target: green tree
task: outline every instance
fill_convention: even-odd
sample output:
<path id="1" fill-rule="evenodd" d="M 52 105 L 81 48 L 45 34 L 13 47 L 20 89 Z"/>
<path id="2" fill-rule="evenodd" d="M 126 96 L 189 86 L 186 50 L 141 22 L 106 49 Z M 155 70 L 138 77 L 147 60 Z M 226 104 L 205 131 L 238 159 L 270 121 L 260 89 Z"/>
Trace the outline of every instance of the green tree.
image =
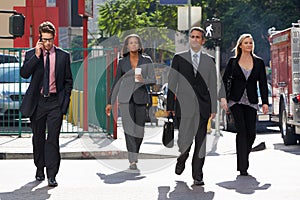
<path id="1" fill-rule="evenodd" d="M 300 2 L 297 0 L 202 0 L 197 3 L 202 6 L 203 14 L 203 20 L 209 19 L 213 17 L 219 18 L 223 23 L 223 34 L 221 46 L 223 61 L 223 65 L 224 65 L 229 56 L 232 55 L 231 49 L 232 50 L 240 34 L 249 33 L 254 37 L 256 50 L 257 55 L 261 56 L 265 61 L 267 65 L 270 55 L 268 36 L 268 29 L 271 27 L 276 27 L 276 29 L 281 30 L 290 27 L 292 23 L 297 21 L 299 19 L 300 7 Z M 209 47 L 212 47 L 211 42 Z"/>
<path id="2" fill-rule="evenodd" d="M 223 66 L 228 58 L 232 54 L 232 50 L 239 35 L 243 33 L 251 33 L 255 39 L 256 53 L 260 56 L 268 63 L 269 57 L 269 52 L 268 29 L 271 27 L 275 27 L 280 30 L 290 27 L 291 23 L 295 22 L 299 19 L 300 7 L 300 0 L 191 0 L 192 6 L 202 6 L 202 22 L 213 17 L 218 18 L 223 22 L 223 35 L 221 43 L 222 61 Z M 107 36 L 111 36 L 115 35 L 121 39 L 126 31 L 134 29 L 137 34 L 143 34 L 143 39 L 147 42 L 153 42 L 153 37 L 157 40 L 156 45 L 162 45 L 155 48 L 169 47 L 173 52 L 174 46 L 173 37 L 165 33 L 168 30 L 177 30 L 177 6 L 173 6 L 159 5 L 158 0 L 114 0 L 110 0 L 99 7 L 99 29 Z M 157 27 L 157 32 L 150 32 L 144 27 Z M 207 48 L 213 48 L 213 43 L 208 41 Z M 162 42 L 157 39 L 162 37 Z M 151 46 L 149 43 L 147 46 Z"/>
<path id="3" fill-rule="evenodd" d="M 174 41 L 174 34 L 171 37 L 170 30 L 177 30 L 177 6 L 162 6 L 155 0 L 130 0 L 126 1 L 122 0 L 117 0 L 113 1 L 107 1 L 98 7 L 99 11 L 99 30 L 104 33 L 103 35 L 110 37 L 115 36 L 119 38 L 121 43 L 123 41 L 123 37 L 131 33 L 138 33 L 142 38 L 148 54 L 151 54 L 155 62 L 161 62 L 169 54 L 163 50 L 168 48 L 173 54 L 175 48 Z M 119 46 L 119 43 L 115 44 Z"/>

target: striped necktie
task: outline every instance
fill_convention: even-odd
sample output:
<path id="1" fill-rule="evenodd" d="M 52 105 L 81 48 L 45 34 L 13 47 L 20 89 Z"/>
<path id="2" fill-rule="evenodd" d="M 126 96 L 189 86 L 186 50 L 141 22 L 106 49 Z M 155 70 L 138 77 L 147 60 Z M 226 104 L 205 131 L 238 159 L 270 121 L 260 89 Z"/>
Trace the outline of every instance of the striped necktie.
<path id="1" fill-rule="evenodd" d="M 195 54 L 193 56 L 193 61 L 192 62 L 195 76 L 196 76 L 198 68 L 198 56 L 199 55 Z"/>

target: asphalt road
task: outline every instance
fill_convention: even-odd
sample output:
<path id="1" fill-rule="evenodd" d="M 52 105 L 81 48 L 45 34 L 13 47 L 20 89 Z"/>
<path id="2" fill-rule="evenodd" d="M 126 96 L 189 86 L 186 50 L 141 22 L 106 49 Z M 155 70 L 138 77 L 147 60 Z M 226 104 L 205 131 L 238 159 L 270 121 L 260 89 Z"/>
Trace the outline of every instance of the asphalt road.
<path id="1" fill-rule="evenodd" d="M 160 159 L 140 159 L 138 165 L 139 171 L 127 171 L 128 161 L 124 159 L 75 160 L 62 160 L 60 169 L 57 179 L 59 185 L 55 188 L 48 188 L 46 181 L 38 182 L 34 180 L 35 170 L 32 160 L 0 160 L 0 200 L 7 200 L 29 199 L 36 200 L 53 199 L 57 200 L 80 199 L 95 200 L 106 199 L 113 200 L 118 199 L 131 200 L 167 200 L 171 199 L 186 200 L 192 200 L 196 199 L 207 200 L 264 200 L 268 199 L 277 200 L 298 200 L 300 196 L 300 145 L 283 146 L 279 131 L 271 131 L 258 135 L 255 143 L 266 142 L 266 150 L 250 153 L 250 166 L 249 170 L 250 176 L 244 177 L 239 176 L 236 170 L 235 133 L 223 132 L 223 137 L 210 137 L 207 142 L 209 147 L 204 168 L 204 187 L 194 186 L 191 174 L 191 157 L 187 162 L 185 171 L 179 176 L 174 173 L 176 158 Z"/>

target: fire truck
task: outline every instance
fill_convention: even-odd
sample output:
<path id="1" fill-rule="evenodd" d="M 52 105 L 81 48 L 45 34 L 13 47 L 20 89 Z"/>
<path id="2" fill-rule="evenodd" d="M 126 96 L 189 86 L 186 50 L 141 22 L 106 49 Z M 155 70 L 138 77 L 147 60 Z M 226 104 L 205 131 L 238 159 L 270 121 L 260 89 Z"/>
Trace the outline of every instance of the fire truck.
<path id="1" fill-rule="evenodd" d="M 269 29 L 269 36 L 271 56 L 272 80 L 272 109 L 271 120 L 278 123 L 283 141 L 285 145 L 289 145 L 296 144 L 300 139 L 300 20 L 296 23 L 292 23 L 292 27 L 279 31 L 274 30 L 274 28 Z"/>

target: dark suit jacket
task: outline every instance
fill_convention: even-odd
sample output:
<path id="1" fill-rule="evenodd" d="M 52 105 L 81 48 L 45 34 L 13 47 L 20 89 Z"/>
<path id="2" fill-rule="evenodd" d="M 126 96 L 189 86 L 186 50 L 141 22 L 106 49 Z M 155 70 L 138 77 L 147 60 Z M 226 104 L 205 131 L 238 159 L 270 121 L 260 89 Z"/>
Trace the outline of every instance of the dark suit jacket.
<path id="1" fill-rule="evenodd" d="M 258 57 L 253 56 L 254 65 L 251 73 L 247 81 L 243 73 L 243 72 L 238 63 L 239 58 L 230 58 L 223 76 L 223 81 L 225 86 L 229 76 L 232 74 L 233 80 L 232 78 L 232 83 L 230 95 L 227 99 L 238 102 L 243 95 L 245 89 L 246 89 L 248 98 L 250 103 L 254 104 L 258 104 L 257 83 L 258 81 L 261 95 L 262 104 L 268 104 L 268 90 L 266 72 L 264 63 L 262 59 Z"/>
<path id="2" fill-rule="evenodd" d="M 137 67 L 142 69 L 142 74 L 144 81 L 144 83 L 135 82 L 134 75 L 135 71 L 132 68 L 130 61 L 130 57 L 126 56 L 120 59 L 118 65 L 116 74 L 108 101 L 108 104 L 113 104 L 118 96 L 118 103 L 129 103 L 131 96 L 136 104 L 147 104 L 151 102 L 146 85 L 152 85 L 156 83 L 154 67 L 151 59 L 148 55 L 139 54 L 139 58 Z"/>
<path id="3" fill-rule="evenodd" d="M 42 87 L 44 68 L 43 54 L 41 54 L 40 58 L 37 58 L 35 54 L 35 49 L 31 49 L 26 52 L 25 57 L 24 63 L 20 71 L 20 75 L 24 78 L 29 78 L 31 75 L 31 82 L 27 90 L 21 105 L 20 109 L 22 114 L 29 117 L 32 116 L 38 104 L 38 101 L 40 97 L 40 92 Z M 73 82 L 71 70 L 70 65 L 70 56 L 68 52 L 64 51 L 60 48 L 54 47 L 56 52 L 55 75 L 56 88 L 59 102 L 62 113 L 66 114 L 70 100 L 71 91 L 73 86 Z"/>
<path id="4" fill-rule="evenodd" d="M 174 110 L 177 117 L 192 117 L 196 112 L 200 114 L 203 118 L 208 119 L 211 113 L 217 113 L 217 80 L 216 67 L 213 58 L 205 52 L 201 52 L 200 60 L 198 68 L 198 72 L 195 78 L 194 74 L 190 51 L 185 51 L 174 56 L 169 74 L 168 83 L 167 106 L 167 111 Z M 176 94 L 176 102 L 174 100 Z"/>

